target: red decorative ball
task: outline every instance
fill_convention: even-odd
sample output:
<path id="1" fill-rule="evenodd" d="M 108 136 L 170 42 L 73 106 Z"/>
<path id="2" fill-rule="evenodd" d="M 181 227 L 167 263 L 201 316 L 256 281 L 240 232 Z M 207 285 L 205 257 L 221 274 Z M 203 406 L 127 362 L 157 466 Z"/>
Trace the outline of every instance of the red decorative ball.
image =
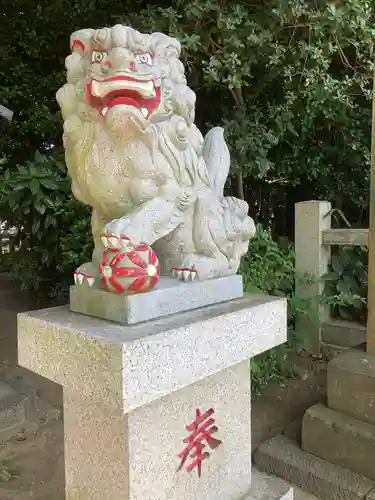
<path id="1" fill-rule="evenodd" d="M 102 286 L 108 290 L 115 293 L 128 295 L 147 292 L 153 289 L 160 277 L 160 265 L 156 254 L 153 249 L 146 244 L 141 244 L 128 250 L 109 248 L 104 251 L 99 270 Z"/>

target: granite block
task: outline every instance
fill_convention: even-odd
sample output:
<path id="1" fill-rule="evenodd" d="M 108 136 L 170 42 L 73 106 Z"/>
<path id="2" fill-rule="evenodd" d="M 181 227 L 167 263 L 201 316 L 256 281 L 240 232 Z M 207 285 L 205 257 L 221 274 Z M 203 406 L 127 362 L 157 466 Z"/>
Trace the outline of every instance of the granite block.
<path id="1" fill-rule="evenodd" d="M 74 387 L 64 389 L 64 415 L 66 500 L 239 500 L 249 489 L 251 484 L 250 377 L 248 363 L 244 362 L 128 413 L 124 415 L 121 408 L 111 408 L 91 402 L 85 396 L 81 399 Z M 200 479 L 196 468 L 188 473 L 187 466 L 193 462 L 189 459 L 179 471 L 181 460 L 179 456 L 186 445 L 183 441 L 190 435 L 185 427 L 195 419 L 197 407 L 203 412 L 213 408 L 215 423 L 218 429 L 214 436 L 222 443 L 213 450 L 207 444 L 205 450 L 211 455 L 203 461 Z"/>
<path id="2" fill-rule="evenodd" d="M 61 307 L 20 314 L 18 318 L 19 364 L 64 386 L 75 384 L 78 391 L 83 391 L 94 400 L 102 400 L 102 384 L 117 388 L 116 399 L 120 398 L 125 412 L 129 411 L 248 359 L 286 341 L 286 303 L 284 299 L 260 296 L 248 296 L 233 301 L 137 325 L 121 325 L 72 313 L 65 307 Z M 101 380 L 101 386 L 92 384 L 92 380 Z"/>
<path id="3" fill-rule="evenodd" d="M 296 443 L 281 435 L 277 435 L 260 446 L 256 452 L 254 458 L 255 464 L 260 471 L 277 476 L 324 500 L 363 500 L 374 486 L 374 482 L 355 473 L 303 451 Z"/>
<path id="4" fill-rule="evenodd" d="M 332 410 L 319 403 L 307 410 L 303 419 L 302 448 L 309 453 L 313 454 L 330 462 L 350 470 L 375 481 L 375 426 L 361 421 Z"/>
<path id="5" fill-rule="evenodd" d="M 70 288 L 70 307 L 71 311 L 92 316 L 122 324 L 134 324 L 194 309 L 243 297 L 243 281 L 240 275 L 226 277 L 203 281 L 185 282 L 163 276 L 156 287 L 148 293 L 131 295 L 117 294 L 84 285 L 75 285 Z"/>
<path id="6" fill-rule="evenodd" d="M 361 349 L 352 349 L 339 355 L 329 362 L 327 369 L 327 395 L 328 407 L 349 416 L 364 422 L 375 424 L 375 355 L 365 352 Z"/>

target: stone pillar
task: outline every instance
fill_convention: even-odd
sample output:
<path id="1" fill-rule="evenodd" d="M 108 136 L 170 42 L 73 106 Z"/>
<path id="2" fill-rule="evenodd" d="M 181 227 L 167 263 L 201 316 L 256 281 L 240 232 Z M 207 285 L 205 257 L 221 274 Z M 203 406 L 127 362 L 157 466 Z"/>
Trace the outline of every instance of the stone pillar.
<path id="1" fill-rule="evenodd" d="M 251 483 L 250 407 L 251 403 L 249 358 L 286 341 L 286 302 L 282 299 L 250 296 L 134 325 L 123 325 L 74 313 L 64 306 L 20 315 L 18 330 L 19 364 L 62 385 L 64 393 L 65 469 L 67 500 L 237 500 L 249 491 Z"/>
<path id="2" fill-rule="evenodd" d="M 323 232 L 331 228 L 331 217 L 329 213 L 332 205 L 328 202 L 316 201 L 308 201 L 295 204 L 295 245 L 296 263 L 295 267 L 297 275 L 296 286 L 296 294 L 300 297 L 311 299 L 309 315 L 298 317 L 297 328 L 309 336 L 311 349 L 315 354 L 320 355 L 321 335 L 322 323 L 328 315 L 327 308 L 321 305 L 320 298 L 324 288 L 324 283 L 321 278 L 327 272 L 330 258 L 330 246 L 323 246 Z M 310 279 L 304 279 L 304 275 L 308 275 Z"/>

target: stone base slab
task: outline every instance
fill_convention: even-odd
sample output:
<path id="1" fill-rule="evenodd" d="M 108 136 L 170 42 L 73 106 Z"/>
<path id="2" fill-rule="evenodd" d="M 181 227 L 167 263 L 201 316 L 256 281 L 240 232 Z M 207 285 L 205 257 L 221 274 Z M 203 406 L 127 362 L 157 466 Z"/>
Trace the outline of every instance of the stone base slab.
<path id="1" fill-rule="evenodd" d="M 302 446 L 303 450 L 335 464 L 351 470 L 368 478 L 375 480 L 375 426 L 358 420 L 335 411 L 331 410 L 323 405 L 319 404 L 312 407 L 306 411 L 303 421 L 302 430 Z"/>
<path id="2" fill-rule="evenodd" d="M 178 313 L 232 300 L 243 297 L 243 282 L 240 274 L 211 280 L 188 282 L 184 282 L 166 277 L 162 277 L 156 287 L 148 293 L 131 295 L 117 294 L 95 288 L 91 288 L 86 284 L 72 286 L 70 290 L 70 309 L 74 312 L 92 316 L 122 324 L 134 324 Z"/>
<path id="3" fill-rule="evenodd" d="M 329 408 L 337 411 L 361 421 L 375 425 L 375 355 L 372 355 L 360 349 L 352 349 L 336 357 L 328 364 L 327 373 L 327 400 Z"/>
<path id="4" fill-rule="evenodd" d="M 260 471 L 277 476 L 324 500 L 369 500 L 374 498 L 375 486 L 374 482 L 348 470 L 303 451 L 296 443 L 284 436 L 278 435 L 264 443 L 257 449 L 254 457 L 255 465 Z"/>

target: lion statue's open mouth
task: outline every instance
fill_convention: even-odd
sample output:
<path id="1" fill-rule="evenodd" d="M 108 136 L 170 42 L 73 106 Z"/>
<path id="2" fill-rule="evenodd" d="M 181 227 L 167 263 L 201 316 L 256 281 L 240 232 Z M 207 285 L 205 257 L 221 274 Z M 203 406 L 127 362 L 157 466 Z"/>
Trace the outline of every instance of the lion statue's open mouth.
<path id="1" fill-rule="evenodd" d="M 148 119 L 152 113 L 160 105 L 160 95 L 161 93 L 160 84 L 157 88 L 153 80 L 141 80 L 124 75 L 101 80 L 95 79 L 91 80 L 87 85 L 87 93 L 90 104 L 98 109 L 104 117 L 108 110 L 116 106 L 130 106 L 139 109 L 144 118 Z"/>
<path id="2" fill-rule="evenodd" d="M 181 48 L 177 40 L 161 33 L 143 34 L 129 27 L 117 25 L 112 28 L 76 31 L 71 38 L 71 55 L 66 58 L 67 82 L 58 92 L 57 97 L 64 119 L 64 141 L 67 164 L 75 197 L 93 207 L 92 228 L 95 244 L 93 262 L 85 265 L 85 274 L 90 276 L 91 283 L 106 242 L 120 241 L 124 238 L 153 245 L 157 253 L 163 274 L 171 274 L 172 269 L 181 280 L 196 277 L 203 279 L 235 274 L 256 228 L 247 213 L 248 207 L 244 201 L 224 196 L 223 192 L 229 169 L 230 160 L 222 129 L 217 127 L 211 130 L 204 139 L 195 125 L 195 94 L 187 85 L 183 64 L 179 59 Z"/>

